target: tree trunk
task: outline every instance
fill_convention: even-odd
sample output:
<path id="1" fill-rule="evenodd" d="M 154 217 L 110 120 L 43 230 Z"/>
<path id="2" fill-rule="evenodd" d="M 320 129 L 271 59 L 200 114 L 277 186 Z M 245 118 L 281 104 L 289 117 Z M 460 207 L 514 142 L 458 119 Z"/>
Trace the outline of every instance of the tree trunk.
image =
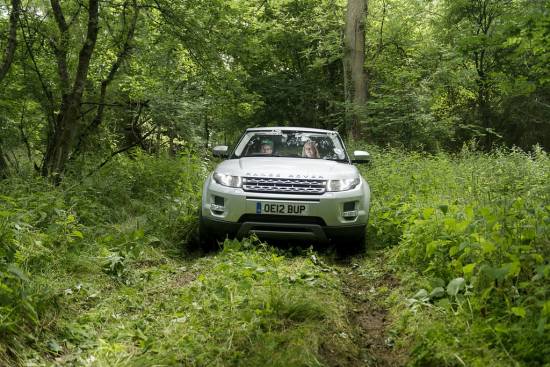
<path id="1" fill-rule="evenodd" d="M 207 113 L 205 113 L 204 120 L 204 130 L 205 146 L 205 150 L 208 151 L 209 147 L 209 139 L 210 135 L 209 122 Z"/>
<path id="2" fill-rule="evenodd" d="M 12 7 L 9 20 L 9 31 L 8 36 L 7 45 L 2 63 L 0 65 L 0 82 L 2 81 L 8 72 L 11 65 L 13 61 L 17 44 L 17 26 L 19 17 L 20 9 L 20 4 L 21 0 L 12 0 Z"/>
<path id="3" fill-rule="evenodd" d="M 5 157 L 2 146 L 2 142 L 0 140 L 0 179 L 3 179 L 9 176 L 8 168 L 8 164 Z"/>
<path id="4" fill-rule="evenodd" d="M 140 122 L 144 109 L 148 108 L 148 101 L 143 101 L 133 102 L 127 101 L 128 106 L 125 111 L 124 117 L 117 130 L 122 134 L 123 138 L 119 146 L 120 148 L 128 146 L 138 146 L 145 151 L 152 152 L 152 144 L 148 143 L 144 138 L 143 125 L 144 122 Z"/>
<path id="5" fill-rule="evenodd" d="M 74 154 L 76 157 L 80 152 L 81 146 L 87 137 L 92 133 L 102 124 L 105 107 L 105 101 L 108 87 L 112 82 L 123 63 L 132 52 L 134 35 L 138 19 L 139 12 L 139 8 L 136 0 L 132 0 L 133 14 L 126 35 L 124 43 L 119 51 L 115 60 L 112 65 L 106 78 L 101 82 L 99 99 L 98 101 L 96 114 L 91 123 L 84 130 L 83 128 L 79 135 Z M 126 12 L 122 18 L 126 19 Z"/>
<path id="6" fill-rule="evenodd" d="M 344 66 L 346 93 L 346 104 L 352 105 L 350 116 L 347 117 L 347 125 L 346 130 L 353 139 L 358 139 L 361 135 L 361 109 L 363 109 L 367 98 L 367 77 L 364 69 L 365 55 L 365 18 L 367 7 L 367 0 L 348 0 L 346 16 L 345 32 L 344 37 Z"/>
<path id="7" fill-rule="evenodd" d="M 79 54 L 78 63 L 72 87 L 70 89 L 67 53 L 67 43 L 69 27 L 65 20 L 59 0 L 51 0 L 51 5 L 60 33 L 59 41 L 53 45 L 56 53 L 58 74 L 61 82 L 62 100 L 60 110 L 54 122 L 54 131 L 50 136 L 42 168 L 42 174 L 52 178 L 55 183 L 59 183 L 65 170 L 65 166 L 71 152 L 74 148 L 78 135 L 82 128 L 80 119 L 81 111 L 81 104 L 91 59 L 97 38 L 99 17 L 99 0 L 89 0 L 88 11 L 87 35 Z"/>
<path id="8" fill-rule="evenodd" d="M 491 94 L 492 84 L 489 77 L 492 69 L 490 59 L 491 56 L 489 47 L 483 41 L 473 53 L 473 57 L 477 74 L 476 85 L 477 83 L 477 109 L 478 117 L 484 132 L 484 136 L 481 140 L 482 145 L 486 150 L 490 150 L 495 136 L 491 130 L 494 127 L 493 122 L 493 108 L 491 104 Z M 474 13 L 471 15 L 476 25 L 475 36 L 483 36 L 482 39 L 489 39 L 493 23 L 497 16 L 494 6 L 490 1 L 484 1 L 482 2 L 477 2 L 473 9 Z"/>

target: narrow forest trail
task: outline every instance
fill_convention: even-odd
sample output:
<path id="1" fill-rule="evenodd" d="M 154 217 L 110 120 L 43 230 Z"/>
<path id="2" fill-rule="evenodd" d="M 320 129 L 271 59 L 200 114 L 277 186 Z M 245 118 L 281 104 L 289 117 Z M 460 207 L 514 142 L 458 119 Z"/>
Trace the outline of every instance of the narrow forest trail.
<path id="1" fill-rule="evenodd" d="M 26 357 L 27 365 L 68 366 L 275 366 L 379 367 L 403 365 L 406 360 L 403 353 L 394 346 L 391 336 L 391 316 L 384 299 L 400 284 L 385 268 L 380 253 L 337 261 L 330 253 L 308 249 L 288 250 L 243 240 L 226 242 L 223 249 L 209 254 L 188 254 L 184 256 L 161 251 L 150 252 L 140 260 L 128 263 L 122 275 L 117 277 L 93 274 L 80 279 L 78 288 L 66 288 L 62 301 L 66 311 L 58 318 L 59 331 L 46 337 L 45 353 Z"/>
<path id="2" fill-rule="evenodd" d="M 331 366 L 370 366 L 374 367 L 401 366 L 405 365 L 407 359 L 405 351 L 395 346 L 395 342 L 392 336 L 390 311 L 385 303 L 385 297 L 399 285 L 399 280 L 384 268 L 383 256 L 376 255 L 368 258 L 347 258 L 332 265 L 337 269 L 342 286 L 341 291 L 348 302 L 348 320 L 353 331 L 353 339 L 358 351 L 358 357 L 345 361 L 328 359 Z"/>

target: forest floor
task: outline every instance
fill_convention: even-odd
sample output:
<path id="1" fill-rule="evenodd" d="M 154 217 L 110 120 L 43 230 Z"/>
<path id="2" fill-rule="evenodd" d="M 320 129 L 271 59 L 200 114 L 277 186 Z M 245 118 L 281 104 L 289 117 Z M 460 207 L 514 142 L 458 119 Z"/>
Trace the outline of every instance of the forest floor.
<path id="1" fill-rule="evenodd" d="M 374 252 L 364 257 L 339 259 L 330 253 L 301 248 L 283 249 L 262 244 L 251 245 L 247 242 L 231 241 L 222 250 L 209 254 L 182 255 L 146 248 L 137 260 L 125 264 L 124 270 L 111 277 L 100 276 L 91 272 L 79 279 L 59 279 L 68 284 L 61 301 L 64 311 L 56 320 L 62 332 L 45 338 L 47 354 L 26 359 L 27 365 L 44 365 L 131 366 L 144 365 L 167 366 L 173 365 L 306 366 L 398 366 L 406 363 L 405 349 L 396 347 L 391 332 L 392 316 L 384 300 L 399 287 L 399 281 L 384 269 L 383 252 Z"/>
<path id="2" fill-rule="evenodd" d="M 403 366 L 406 362 L 406 351 L 402 348 L 397 348 L 391 334 L 392 318 L 390 311 L 385 303 L 385 295 L 397 289 L 400 281 L 390 273 L 386 272 L 380 258 L 371 257 L 356 259 L 349 258 L 341 265 L 340 272 L 343 284 L 342 291 L 350 303 L 349 314 L 350 323 L 354 326 L 356 336 L 355 340 L 360 350 L 361 361 L 357 366 Z M 370 277 L 365 273 L 366 265 L 371 265 Z M 341 365 L 339 361 L 330 364 L 336 366 Z"/>

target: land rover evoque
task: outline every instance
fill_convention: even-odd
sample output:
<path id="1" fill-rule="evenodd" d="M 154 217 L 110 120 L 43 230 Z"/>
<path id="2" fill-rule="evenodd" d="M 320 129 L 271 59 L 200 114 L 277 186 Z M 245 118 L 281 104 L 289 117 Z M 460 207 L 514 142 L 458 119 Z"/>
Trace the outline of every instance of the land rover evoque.
<path id="1" fill-rule="evenodd" d="M 230 154 L 227 146 L 214 147 L 213 155 L 226 158 L 207 178 L 204 184 L 200 214 L 199 232 L 202 245 L 208 247 L 227 237 L 241 238 L 254 233 L 261 238 L 311 240 L 321 242 L 334 242 L 337 246 L 357 252 L 364 247 L 365 233 L 369 215 L 370 199 L 370 187 L 353 163 L 364 163 L 371 159 L 366 151 L 355 151 L 352 160 L 347 153 L 341 138 L 335 131 L 306 128 L 272 127 L 247 129 Z"/>

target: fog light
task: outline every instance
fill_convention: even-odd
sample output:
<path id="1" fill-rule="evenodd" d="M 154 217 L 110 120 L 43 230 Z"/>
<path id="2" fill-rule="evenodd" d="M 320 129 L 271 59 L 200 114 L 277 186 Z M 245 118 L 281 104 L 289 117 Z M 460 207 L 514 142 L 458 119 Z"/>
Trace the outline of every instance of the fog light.
<path id="1" fill-rule="evenodd" d="M 216 214 L 222 214 L 225 210 L 224 202 L 224 198 L 222 197 L 217 196 L 213 196 L 213 202 L 210 207 L 213 213 L 214 212 Z"/>
<path id="2" fill-rule="evenodd" d="M 224 208 L 225 207 L 221 206 L 215 204 L 211 204 L 211 210 L 214 212 L 218 213 L 222 213 L 224 212 Z"/>
<path id="3" fill-rule="evenodd" d="M 358 216 L 358 210 L 356 210 L 356 201 L 352 201 L 350 202 L 345 202 L 343 205 L 343 214 L 342 214 L 345 219 L 353 219 Z"/>
<path id="4" fill-rule="evenodd" d="M 343 211 L 346 212 L 355 210 L 355 201 L 350 201 L 352 202 L 345 202 L 343 205 Z"/>
<path id="5" fill-rule="evenodd" d="M 224 206 L 224 198 L 219 196 L 214 196 L 214 204 L 223 208 Z"/>
<path id="6" fill-rule="evenodd" d="M 351 210 L 353 211 L 349 211 L 343 212 L 343 217 L 347 219 L 350 218 L 354 218 L 358 216 L 358 211 L 356 210 Z"/>

